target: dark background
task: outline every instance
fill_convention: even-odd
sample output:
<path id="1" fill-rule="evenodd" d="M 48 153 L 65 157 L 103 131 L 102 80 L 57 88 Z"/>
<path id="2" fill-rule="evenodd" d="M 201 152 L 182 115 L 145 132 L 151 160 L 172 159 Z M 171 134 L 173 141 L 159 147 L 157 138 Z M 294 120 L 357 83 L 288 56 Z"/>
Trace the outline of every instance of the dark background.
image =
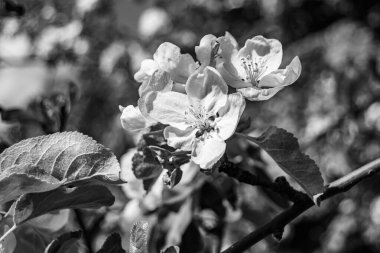
<path id="1" fill-rule="evenodd" d="M 268 101 L 248 103 L 245 115 L 252 119 L 252 132 L 260 131 L 271 125 L 285 128 L 299 138 L 301 146 L 320 166 L 325 181 L 329 182 L 380 156 L 380 5 L 379 1 L 327 0 L 192 0 L 180 1 L 160 0 L 152 1 L 132 0 L 34 1 L 18 1 L 25 10 L 22 16 L 6 13 L 3 5 L 0 10 L 0 103 L 2 110 L 21 109 L 26 113 L 15 118 L 2 116 L 0 123 L 0 139 L 2 149 L 24 138 L 61 130 L 77 130 L 91 136 L 113 150 L 118 158 L 135 145 L 134 135 L 126 132 L 120 127 L 118 105 L 136 104 L 138 84 L 132 79 L 142 59 L 150 58 L 159 44 L 168 40 L 181 47 L 182 51 L 194 55 L 194 47 L 206 33 L 221 36 L 228 30 L 242 46 L 247 39 L 259 34 L 280 40 L 284 50 L 283 66 L 287 65 L 295 55 L 299 56 L 303 68 L 300 79 Z M 350 191 L 308 212 L 286 228 L 283 240 L 279 243 L 270 238 L 258 244 L 249 252 L 380 252 L 380 176 L 375 176 Z M 240 238 L 278 212 L 279 208 L 253 187 L 240 186 L 239 190 L 244 215 L 237 223 L 227 225 L 224 246 Z M 47 116 L 36 110 L 35 101 L 52 92 L 58 90 L 67 95 L 63 103 L 53 99 L 53 116 Z M 282 174 L 277 167 L 264 156 L 267 174 L 274 177 Z M 46 121 L 58 118 L 59 124 L 52 127 Z M 121 209 L 128 199 L 124 199 L 119 203 Z M 122 232 L 131 229 L 122 225 Z M 37 122 L 32 116 L 39 115 Z"/>

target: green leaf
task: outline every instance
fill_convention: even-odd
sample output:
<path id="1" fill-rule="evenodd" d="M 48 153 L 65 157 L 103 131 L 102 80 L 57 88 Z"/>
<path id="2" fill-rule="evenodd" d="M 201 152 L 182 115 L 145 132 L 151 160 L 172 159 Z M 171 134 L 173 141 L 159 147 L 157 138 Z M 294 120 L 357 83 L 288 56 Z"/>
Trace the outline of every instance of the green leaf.
<path id="1" fill-rule="evenodd" d="M 145 147 L 140 151 L 135 153 L 132 159 L 132 170 L 136 178 L 143 180 L 143 187 L 146 192 L 149 192 L 152 186 L 157 179 L 161 173 L 163 169 L 161 165 L 157 162 L 152 153 L 151 150 Z"/>
<path id="2" fill-rule="evenodd" d="M 147 247 L 148 227 L 148 223 L 144 221 L 140 221 L 136 223 L 132 227 L 131 231 L 130 242 L 130 248 L 129 253 L 147 253 Z"/>
<path id="3" fill-rule="evenodd" d="M 76 132 L 64 132 L 50 135 L 36 137 L 24 140 L 6 149 L 0 156 L 0 204 L 15 199 L 23 194 L 34 192 L 43 192 L 55 189 L 62 185 L 75 185 L 84 181 L 97 180 L 107 183 L 121 183 L 120 174 L 120 167 L 116 158 L 110 150 L 99 144 L 91 138 L 80 133 Z"/>
<path id="4" fill-rule="evenodd" d="M 154 157 L 150 149 L 148 148 L 144 148 L 142 152 L 136 152 L 132 159 L 132 168 L 133 172 L 137 179 L 148 179 L 155 178 L 159 175 L 160 175 L 162 171 L 162 167 L 157 161 Z"/>
<path id="5" fill-rule="evenodd" d="M 119 234 L 117 233 L 113 233 L 107 238 L 102 247 L 97 253 L 125 253 L 125 251 L 122 247 L 121 242 L 121 238 Z"/>
<path id="6" fill-rule="evenodd" d="M 45 253 L 70 253 L 75 252 L 75 250 L 77 246 L 76 242 L 82 237 L 82 232 L 80 231 L 73 231 L 75 232 L 71 232 L 65 233 L 61 235 L 56 239 L 51 242 L 46 248 L 44 252 Z"/>
<path id="7" fill-rule="evenodd" d="M 322 192 L 324 183 L 319 169 L 315 162 L 307 155 L 301 152 L 297 139 L 290 133 L 283 129 L 272 126 L 268 129 L 259 137 L 243 136 L 258 145 L 270 155 L 279 166 L 283 170 L 300 184 L 301 186 L 311 198 L 315 195 Z"/>
<path id="8" fill-rule="evenodd" d="M 113 204 L 115 199 L 107 187 L 100 185 L 86 185 L 84 186 L 70 188 L 62 187 L 48 192 L 40 193 L 32 193 L 26 194 L 20 197 L 15 206 L 14 223 L 18 225 L 36 217 L 52 211 L 63 209 L 97 208 L 104 206 L 109 206 Z"/>

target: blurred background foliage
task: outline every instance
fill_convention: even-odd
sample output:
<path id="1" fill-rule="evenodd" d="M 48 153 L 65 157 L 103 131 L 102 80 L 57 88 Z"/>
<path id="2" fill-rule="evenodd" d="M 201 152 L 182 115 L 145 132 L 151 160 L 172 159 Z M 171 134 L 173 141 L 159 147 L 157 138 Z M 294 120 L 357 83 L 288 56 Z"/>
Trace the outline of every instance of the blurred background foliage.
<path id="1" fill-rule="evenodd" d="M 137 136 L 126 132 L 120 126 L 118 105 L 137 104 L 137 84 L 132 77 L 144 58 L 150 58 L 159 44 L 167 40 L 181 47 L 182 51 L 194 55 L 194 47 L 205 34 L 223 35 L 226 30 L 235 36 L 241 46 L 247 39 L 259 34 L 281 40 L 284 50 L 284 67 L 297 54 L 300 58 L 303 68 L 300 80 L 268 101 L 249 103 L 243 117 L 250 117 L 252 133 L 258 133 L 270 125 L 282 126 L 299 138 L 301 146 L 320 166 L 325 181 L 329 182 L 378 157 L 380 153 L 380 2 L 373 0 L 194 0 L 173 1 L 167 0 L 41 0 L 11 1 L 23 5 L 25 12 L 20 18 L 16 13 L 5 13 L 3 1 L 0 8 L 0 150 L 24 138 L 65 130 L 79 130 L 111 148 L 119 158 L 136 144 Z M 286 228 L 283 240 L 279 243 L 270 238 L 253 247 L 249 252 L 380 252 L 380 193 L 379 176 L 375 176 L 347 193 L 323 204 L 321 208 L 315 208 Z M 270 219 L 280 210 L 281 205 L 259 189 L 243 185 L 237 189 L 243 214 L 237 222 L 223 224 L 223 229 L 210 229 L 205 233 L 223 237 L 221 247 L 227 246 Z M 125 246 L 132 223 L 130 211 L 139 208 L 132 198 L 115 186 L 114 192 L 118 200 L 111 210 L 99 210 L 88 217 L 88 223 L 94 223 L 90 235 L 96 237 L 94 248 L 99 248 L 107 233 L 118 230 L 124 234 Z M 258 172 L 273 178 L 282 174 L 273 162 L 264 154 L 242 142 L 231 140 L 228 155 L 243 166 L 257 168 Z M 189 247 L 180 252 L 198 252 L 199 248 L 190 248 L 200 240 L 191 230 L 195 229 L 192 221 L 181 241 Z M 211 221 L 222 215 L 202 207 L 198 219 Z M 227 192 L 224 184 L 215 183 L 201 190 Z M 209 198 L 216 198 L 212 193 Z"/>

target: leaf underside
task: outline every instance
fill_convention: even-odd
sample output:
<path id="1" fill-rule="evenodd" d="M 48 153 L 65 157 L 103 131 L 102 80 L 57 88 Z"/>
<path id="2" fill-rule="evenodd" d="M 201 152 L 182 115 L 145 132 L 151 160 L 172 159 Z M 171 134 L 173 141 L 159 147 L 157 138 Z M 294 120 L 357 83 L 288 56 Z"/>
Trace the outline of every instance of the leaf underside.
<path id="1" fill-rule="evenodd" d="M 295 179 L 311 198 L 317 194 L 323 192 L 323 188 L 324 182 L 319 169 L 314 160 L 313 160 L 307 155 L 301 152 L 297 139 L 290 133 L 283 129 L 272 126 L 264 132 L 261 136 L 257 137 L 246 136 L 247 139 L 258 145 L 270 155 L 279 166 L 283 170 L 294 179 Z"/>
<path id="2" fill-rule="evenodd" d="M 99 144 L 91 138 L 80 133 L 76 132 L 64 132 L 50 135 L 36 137 L 24 140 L 6 149 L 0 156 L 0 204 L 15 199 L 23 194 L 34 192 L 45 192 L 66 184 L 74 185 L 84 181 L 97 180 L 108 183 L 120 183 L 120 167 L 116 158 L 110 150 Z"/>
<path id="3" fill-rule="evenodd" d="M 36 217 L 56 210 L 65 209 L 97 208 L 104 206 L 109 206 L 113 204 L 115 199 L 107 187 L 100 185 L 88 185 L 72 188 L 61 187 L 48 192 L 38 193 L 31 193 L 21 196 L 17 201 L 15 208 L 15 213 L 13 218 L 16 225 L 18 225 Z"/>

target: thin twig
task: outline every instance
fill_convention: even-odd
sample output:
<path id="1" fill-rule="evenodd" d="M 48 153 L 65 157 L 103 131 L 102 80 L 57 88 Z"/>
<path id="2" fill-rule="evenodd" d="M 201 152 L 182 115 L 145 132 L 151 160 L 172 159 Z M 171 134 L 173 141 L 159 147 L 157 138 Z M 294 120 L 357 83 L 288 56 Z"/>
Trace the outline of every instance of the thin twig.
<path id="1" fill-rule="evenodd" d="M 241 253 L 273 233 L 282 229 L 293 220 L 314 205 L 313 201 L 310 199 L 305 199 L 304 201 L 296 202 L 293 206 L 279 214 L 272 220 L 263 226 L 254 231 L 225 250 L 221 253 Z M 365 165 L 341 178 L 331 183 L 326 189 L 324 193 L 319 196 L 318 200 L 322 201 L 349 190 L 355 185 L 368 177 L 372 176 L 380 171 L 380 158 Z"/>
<path id="2" fill-rule="evenodd" d="M 379 158 L 375 160 L 344 176 L 329 184 L 325 191 L 324 192 L 319 198 L 321 201 L 331 197 L 339 193 L 345 192 L 352 188 L 355 185 L 364 179 L 372 176 L 378 172 L 379 172 L 380 168 L 380 158 Z"/>

